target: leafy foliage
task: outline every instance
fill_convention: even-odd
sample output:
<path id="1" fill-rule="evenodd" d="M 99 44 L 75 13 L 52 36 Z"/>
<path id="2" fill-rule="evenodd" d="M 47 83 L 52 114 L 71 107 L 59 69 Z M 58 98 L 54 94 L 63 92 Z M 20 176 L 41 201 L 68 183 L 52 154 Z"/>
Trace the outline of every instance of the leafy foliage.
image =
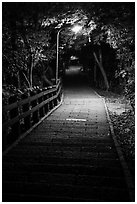
<path id="1" fill-rule="evenodd" d="M 16 78 L 14 85 L 19 88 L 23 86 L 25 79 L 26 83 L 26 86 L 31 87 L 36 84 L 34 74 L 38 76 L 40 82 L 44 72 L 50 77 L 47 81 L 55 77 L 56 44 L 56 36 L 59 29 L 63 29 L 60 35 L 60 58 L 62 58 L 68 49 L 74 49 L 78 51 L 80 57 L 85 47 L 89 50 L 86 58 L 90 67 L 94 62 L 92 52 L 96 50 L 96 55 L 100 49 L 102 51 L 103 65 L 110 84 L 114 80 L 114 76 L 119 86 L 124 87 L 126 96 L 131 100 L 132 106 L 134 110 L 134 62 L 135 64 L 134 55 L 135 50 L 134 47 L 134 7 L 134 3 L 91 3 L 87 2 L 83 3 L 62 3 L 56 2 L 52 3 L 48 2 L 49 3 L 3 3 L 3 83 L 9 83 L 11 76 Z M 70 31 L 69 27 L 71 27 L 77 23 L 84 28 L 79 33 L 75 34 Z M 114 54 L 103 48 L 102 43 L 113 49 L 116 55 L 114 66 L 113 67 L 111 61 Z M 52 77 L 48 74 L 47 67 L 52 63 L 51 72 L 53 72 Z M 100 82 L 101 77 L 97 78 Z M 108 55 L 111 60 L 108 60 Z M 88 47 L 90 43 L 90 50 Z"/>
<path id="2" fill-rule="evenodd" d="M 119 115 L 119 116 L 113 113 L 111 115 L 114 125 L 115 132 L 122 147 L 124 152 L 125 153 L 128 160 L 133 159 L 134 161 L 135 153 L 135 123 L 134 116 L 131 111 L 127 111 L 129 112 L 124 112 L 123 114 Z"/>
<path id="3" fill-rule="evenodd" d="M 18 79 L 18 82 L 15 83 L 14 86 L 20 88 L 24 85 L 24 79 L 25 81 L 25 86 L 33 88 L 31 87 L 35 84 L 35 80 L 33 84 L 33 71 L 38 64 L 42 64 L 46 62 L 50 62 L 55 56 L 55 50 L 53 46 L 50 46 L 50 42 L 51 38 L 50 35 L 50 31 L 45 29 L 41 27 L 41 17 L 37 18 L 38 14 L 35 5 L 32 4 L 35 10 L 28 11 L 27 4 L 16 4 L 4 4 L 4 9 L 3 38 L 3 79 L 4 83 L 10 84 L 9 78 L 10 74 Z M 13 9 L 13 5 L 20 10 L 20 13 L 17 13 L 15 9 Z M 44 69 L 48 68 L 43 66 L 43 71 L 42 69 L 41 75 L 43 75 Z M 11 21 L 9 21 L 8 17 L 11 17 Z M 21 5 L 23 6 L 21 11 L 20 9 Z M 5 16 L 7 13 L 7 17 Z M 26 14 L 25 16 L 22 14 Z"/>
<path id="4" fill-rule="evenodd" d="M 117 94 L 112 92 L 106 92 L 101 90 L 97 90 L 98 93 L 105 98 L 105 99 L 111 120 L 113 124 L 115 135 L 118 142 L 121 147 L 126 160 L 133 177 L 134 177 L 135 169 L 135 118 L 134 113 L 131 108 L 130 104 L 129 104 L 127 99 L 122 95 Z"/>

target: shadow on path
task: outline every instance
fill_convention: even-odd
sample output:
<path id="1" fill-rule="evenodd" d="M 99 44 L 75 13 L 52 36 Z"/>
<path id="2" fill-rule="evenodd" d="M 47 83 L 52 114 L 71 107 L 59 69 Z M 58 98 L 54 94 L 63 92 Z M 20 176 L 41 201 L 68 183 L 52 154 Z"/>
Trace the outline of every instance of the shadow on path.
<path id="1" fill-rule="evenodd" d="M 71 66 L 67 69 L 66 69 L 65 73 L 64 82 L 63 84 L 65 88 L 69 88 L 68 87 L 75 89 L 81 87 L 87 87 L 89 86 L 89 82 L 88 78 L 87 73 L 85 73 L 83 72 L 81 67 L 79 66 Z"/>

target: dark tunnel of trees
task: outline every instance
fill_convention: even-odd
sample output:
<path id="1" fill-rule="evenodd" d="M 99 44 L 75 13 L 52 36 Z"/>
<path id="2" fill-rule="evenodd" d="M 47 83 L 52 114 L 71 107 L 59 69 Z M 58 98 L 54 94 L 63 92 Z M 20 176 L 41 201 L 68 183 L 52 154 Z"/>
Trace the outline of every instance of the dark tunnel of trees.
<path id="1" fill-rule="evenodd" d="M 98 87 L 108 90 L 123 92 L 127 98 L 129 98 L 134 111 L 135 97 L 135 56 L 135 41 L 134 37 L 135 19 L 135 5 L 133 2 L 129 3 L 122 2 L 116 3 L 99 3 L 81 2 L 61 3 L 57 2 L 37 3 L 27 3 L 19 2 L 15 3 L 4 2 L 2 6 L 2 61 L 3 97 L 4 103 L 9 96 L 17 94 L 44 88 L 44 87 L 55 84 L 56 64 L 56 42 L 57 32 L 62 29 L 60 36 L 59 57 L 59 70 L 62 74 L 62 70 L 68 66 L 70 58 L 73 55 L 77 57 L 84 70 L 88 72 L 91 77 L 92 85 Z M 82 30 L 76 34 L 72 33 L 69 28 L 76 24 L 82 25 Z"/>

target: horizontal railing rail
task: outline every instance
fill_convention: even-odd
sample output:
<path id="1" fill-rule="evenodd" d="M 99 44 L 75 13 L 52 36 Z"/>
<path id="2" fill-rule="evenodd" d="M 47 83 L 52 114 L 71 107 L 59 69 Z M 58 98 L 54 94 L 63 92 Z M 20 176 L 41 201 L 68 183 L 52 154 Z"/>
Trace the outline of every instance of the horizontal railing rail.
<path id="1" fill-rule="evenodd" d="M 61 99 L 62 92 L 62 88 L 61 81 L 59 80 L 57 85 L 55 85 L 51 87 L 49 87 L 44 91 L 32 96 L 29 95 L 26 99 L 21 99 L 11 104 L 5 105 L 3 107 L 3 114 L 2 135 L 2 146 L 4 151 L 8 146 L 10 146 L 17 138 L 18 140 L 19 136 L 26 132 L 33 126 L 37 123 L 51 110 L 60 103 Z"/>

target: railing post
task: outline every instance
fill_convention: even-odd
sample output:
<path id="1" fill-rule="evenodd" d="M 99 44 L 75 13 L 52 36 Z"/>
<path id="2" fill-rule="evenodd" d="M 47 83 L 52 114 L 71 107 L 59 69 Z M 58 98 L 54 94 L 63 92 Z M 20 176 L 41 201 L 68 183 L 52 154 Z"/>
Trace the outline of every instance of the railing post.
<path id="1" fill-rule="evenodd" d="M 18 110 L 19 119 L 18 128 L 18 133 L 20 136 L 23 131 L 24 126 L 23 128 L 24 121 L 24 118 L 21 117 L 22 113 L 23 113 L 22 106 L 20 103 L 21 99 L 20 95 L 18 98 L 18 104 L 17 102 Z"/>
<path id="2" fill-rule="evenodd" d="M 6 150 L 6 148 L 8 144 L 8 140 L 7 139 L 9 132 L 11 129 L 9 126 L 7 129 L 3 130 L 3 131 L 2 135 L 3 133 L 2 138 L 2 143 L 3 147 L 2 145 L 4 151 L 5 148 Z M 7 121 L 10 121 L 10 111 L 7 111 L 4 113 L 6 116 Z M 5 131 L 5 135 L 4 133 Z"/>
<path id="3" fill-rule="evenodd" d="M 38 107 L 37 114 L 37 119 L 39 122 L 40 118 L 40 112 L 39 114 L 40 109 Z M 39 98 L 37 98 L 36 103 L 36 105 L 39 105 Z"/>
<path id="4" fill-rule="evenodd" d="M 33 113 L 31 111 L 32 107 L 30 98 L 31 96 L 30 97 L 30 93 L 29 91 L 28 97 L 29 101 L 28 99 L 29 107 L 30 114 L 29 119 L 29 123 L 30 129 L 32 127 L 32 123 L 33 123 L 32 119 L 33 117 Z"/>
<path id="5" fill-rule="evenodd" d="M 45 106 L 43 106 L 42 109 L 43 117 L 45 114 Z M 44 94 L 43 92 L 42 101 L 43 103 L 44 101 Z"/>

